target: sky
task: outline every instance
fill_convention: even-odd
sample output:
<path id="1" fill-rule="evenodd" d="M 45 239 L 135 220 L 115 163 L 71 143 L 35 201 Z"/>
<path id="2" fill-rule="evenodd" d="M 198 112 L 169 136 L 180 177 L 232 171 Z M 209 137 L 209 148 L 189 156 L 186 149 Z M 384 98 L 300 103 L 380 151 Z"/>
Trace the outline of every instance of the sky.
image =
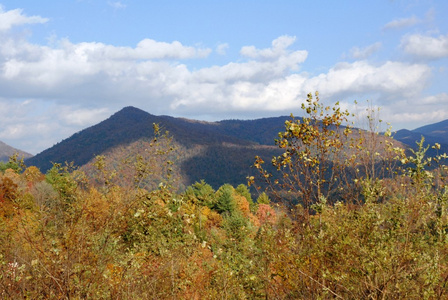
<path id="1" fill-rule="evenodd" d="M 37 154 L 79 131 L 102 121 L 126 106 L 133 106 L 155 115 L 166 115 L 209 121 L 228 119 L 252 119 L 294 114 L 301 116 L 301 104 L 309 93 L 319 91 L 321 101 L 327 106 L 339 102 L 341 106 L 362 117 L 366 108 L 380 108 L 379 118 L 391 124 L 393 130 L 410 129 L 448 119 L 448 0 L 378 0 L 374 1 L 346 0 L 334 1 L 312 0 L 229 0 L 225 1 L 209 0 L 59 0 L 0 0 L 0 140 L 18 149 Z"/>

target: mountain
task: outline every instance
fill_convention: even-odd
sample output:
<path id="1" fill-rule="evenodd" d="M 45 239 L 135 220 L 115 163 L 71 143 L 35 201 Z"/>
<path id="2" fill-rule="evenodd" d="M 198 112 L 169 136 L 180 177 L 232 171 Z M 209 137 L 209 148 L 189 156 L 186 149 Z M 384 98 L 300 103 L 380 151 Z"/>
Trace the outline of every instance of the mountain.
<path id="1" fill-rule="evenodd" d="M 448 153 L 448 119 L 440 122 L 428 125 L 411 130 L 402 129 L 394 133 L 394 139 L 395 139 L 409 146 L 414 149 L 417 147 L 416 142 L 420 141 L 422 137 L 425 139 L 424 145 L 433 145 L 437 143 L 441 145 L 441 149 L 438 151 L 430 147 L 427 152 L 427 155 L 432 156 L 436 155 L 439 153 Z"/>
<path id="2" fill-rule="evenodd" d="M 414 132 L 421 133 L 425 135 L 425 136 L 429 136 L 438 139 L 438 142 L 441 143 L 448 144 L 448 118 L 447 120 L 417 128 L 412 131 Z"/>
<path id="3" fill-rule="evenodd" d="M 272 145 L 274 139 L 278 137 L 278 132 L 285 130 L 285 121 L 291 118 L 287 116 L 281 116 L 279 117 L 264 118 L 252 120 L 225 120 L 218 122 L 220 126 L 219 127 L 222 133 L 242 139 L 254 142 L 261 145 Z"/>
<path id="4" fill-rule="evenodd" d="M 129 168 L 134 162 L 137 155 L 147 154 L 154 136 L 152 124 L 156 123 L 161 126 L 162 132 L 167 131 L 172 136 L 176 151 L 170 157 L 180 177 L 178 180 L 180 185 L 186 186 L 202 179 L 216 188 L 225 183 L 237 185 L 246 181 L 246 177 L 255 171 L 251 168 L 256 154 L 268 162 L 274 155 L 278 155 L 282 152 L 273 144 L 279 132 L 284 130 L 285 121 L 291 118 L 287 116 L 250 120 L 227 120 L 216 122 L 207 122 L 167 116 L 156 116 L 134 107 L 125 107 L 107 119 L 95 125 L 78 132 L 50 148 L 24 161 L 28 166 L 35 165 L 45 172 L 52 167 L 52 163 L 74 162 L 75 166 L 81 166 L 92 174 L 93 170 L 92 161 L 96 155 L 105 155 L 109 159 L 108 163 L 115 167 L 128 163 L 128 167 L 120 167 L 119 176 L 122 181 L 125 177 L 132 178 Z M 444 152 L 448 152 L 448 145 L 442 142 L 446 136 L 448 120 L 413 130 L 401 130 L 395 133 L 394 139 L 415 148 L 415 142 L 420 140 L 423 134 L 426 142 L 431 144 L 440 143 Z M 152 162 L 158 171 L 162 170 L 161 162 Z M 434 149 L 430 149 L 427 154 L 434 155 Z"/>
<path id="5" fill-rule="evenodd" d="M 126 107 L 106 120 L 79 132 L 31 158 L 26 160 L 26 165 L 35 165 L 45 172 L 52 167 L 52 163 L 74 162 L 78 167 L 88 164 L 96 155 L 105 154 L 114 156 L 114 162 L 122 160 L 131 153 L 140 153 L 149 146 L 149 142 L 153 137 L 153 123 L 157 123 L 172 136 L 179 149 L 177 153 L 176 164 L 181 166 L 179 171 L 183 174 L 183 184 L 188 185 L 203 179 L 214 187 L 218 187 L 224 183 L 239 184 L 245 181 L 250 172 L 255 156 L 259 155 L 268 159 L 280 152 L 273 143 L 278 132 L 284 129 L 284 122 L 288 117 L 269 118 L 251 121 L 236 121 L 205 122 L 167 116 L 155 116 L 134 107 Z"/>
<path id="6" fill-rule="evenodd" d="M 15 154 L 17 153 L 19 156 L 19 158 L 28 158 L 33 156 L 25 151 L 19 150 L 8 145 L 1 141 L 0 142 L 0 162 L 8 162 L 9 158 L 10 157 Z"/>
<path id="7" fill-rule="evenodd" d="M 394 133 L 393 137 L 397 140 L 403 142 L 403 143 L 412 147 L 416 147 L 416 142 L 418 142 L 421 140 L 422 136 L 425 138 L 425 144 L 429 144 L 433 145 L 436 143 L 440 143 L 442 139 L 435 137 L 429 136 L 429 135 L 409 130 L 405 129 L 402 129 Z"/>
<path id="8" fill-rule="evenodd" d="M 177 140 L 185 145 L 204 144 L 210 144 L 222 142 L 249 144 L 249 142 L 236 139 L 232 137 L 224 136 L 215 134 L 216 130 L 206 130 L 205 127 L 210 127 L 209 123 L 199 122 L 165 116 L 155 116 L 134 107 L 126 107 L 116 113 L 106 120 L 98 124 L 83 130 L 77 133 L 46 150 L 27 160 L 28 164 L 35 165 L 45 171 L 52 167 L 52 162 L 64 163 L 73 161 L 78 166 L 83 165 L 89 161 L 96 155 L 102 154 L 107 150 L 123 144 L 128 144 L 143 138 L 153 138 L 153 123 L 157 123 L 161 125 L 164 130 L 168 130 Z"/>

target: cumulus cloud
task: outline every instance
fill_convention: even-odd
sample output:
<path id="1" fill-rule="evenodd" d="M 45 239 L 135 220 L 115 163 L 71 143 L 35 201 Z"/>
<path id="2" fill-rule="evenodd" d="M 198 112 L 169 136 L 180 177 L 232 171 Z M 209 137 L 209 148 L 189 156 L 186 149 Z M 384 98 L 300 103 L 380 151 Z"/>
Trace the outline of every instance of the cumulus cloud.
<path id="1" fill-rule="evenodd" d="M 391 98 L 392 101 L 388 101 L 384 102 L 376 101 L 381 108 L 380 115 L 382 119 L 393 124 L 393 129 L 398 130 L 403 128 L 412 129 L 425 125 L 448 119 L 448 110 L 446 110 L 448 103 L 448 94 L 443 92 L 441 93 L 429 95 L 422 95 L 426 92 L 423 91 L 412 96 Z"/>
<path id="2" fill-rule="evenodd" d="M 423 98 L 420 102 L 421 105 L 447 105 L 448 108 L 448 94 L 446 93 L 439 93 L 439 94 L 427 96 Z"/>
<path id="3" fill-rule="evenodd" d="M 58 118 L 64 123 L 70 125 L 81 126 L 85 127 L 94 124 L 100 119 L 106 119 L 111 112 L 106 108 L 89 109 L 87 108 L 79 108 L 77 109 L 70 106 L 62 106 L 58 111 Z"/>
<path id="4" fill-rule="evenodd" d="M 185 46 L 178 42 L 167 43 L 146 39 L 139 42 L 135 48 L 127 47 L 117 47 L 100 43 L 85 43 L 73 44 L 68 39 L 61 40 L 56 48 L 33 45 L 21 40 L 8 39 L 5 43 L 0 45 L 0 53 L 4 55 L 0 60 L 0 64 L 3 60 L 0 71 L 0 86 L 16 96 L 31 96 L 36 93 L 46 96 L 57 96 L 65 99 L 69 93 L 70 89 L 74 89 L 70 95 L 75 96 L 82 96 L 82 94 L 91 92 L 92 84 L 96 83 L 98 87 L 104 87 L 106 93 L 115 89 L 122 83 L 127 86 L 131 93 L 135 93 L 134 88 L 149 80 L 158 80 L 167 76 L 163 73 L 174 69 L 178 70 L 177 60 L 206 57 L 211 50 Z M 19 88 L 25 84 L 27 89 Z"/>
<path id="5" fill-rule="evenodd" d="M 390 22 L 385 25 L 384 24 L 383 30 L 399 29 L 403 29 L 403 28 L 412 26 L 417 24 L 420 22 L 421 22 L 417 17 L 413 16 L 412 17 L 406 18 L 397 19 Z"/>
<path id="6" fill-rule="evenodd" d="M 0 140 L 7 141 L 8 144 L 31 153 L 35 154 L 70 136 L 81 129 L 95 124 L 111 115 L 115 111 L 111 111 L 106 108 L 87 108 L 84 103 L 84 107 L 80 107 L 76 104 L 71 105 L 61 105 L 53 103 L 49 103 L 48 99 L 44 100 L 36 99 L 19 99 L 11 101 L 10 99 L 0 98 Z"/>
<path id="7" fill-rule="evenodd" d="M 296 37 L 286 36 L 282 36 L 272 41 L 272 47 L 265 49 L 257 49 L 253 46 L 246 46 L 241 49 L 240 53 L 244 56 L 255 59 L 276 59 L 284 55 L 288 52 L 287 48 L 292 45 L 295 41 Z M 302 63 L 306 59 L 307 53 L 306 51 L 296 52 L 302 57 Z"/>
<path id="8" fill-rule="evenodd" d="M 149 39 L 145 39 L 138 43 L 137 48 L 134 50 L 136 55 L 146 59 L 152 59 L 156 58 L 161 59 L 184 59 L 198 57 L 205 57 L 209 55 L 212 49 L 200 49 L 192 47 L 183 46 L 180 42 L 176 41 L 169 43 L 159 42 Z"/>
<path id="9" fill-rule="evenodd" d="M 448 35 L 440 35 L 436 37 L 418 34 L 414 34 L 405 36 L 401 41 L 401 48 L 407 53 L 418 58 L 423 59 L 437 59 L 445 57 L 448 57 Z"/>
<path id="10" fill-rule="evenodd" d="M 31 16 L 29 17 L 23 14 L 23 9 L 17 9 L 5 11 L 0 4 L 0 32 L 10 30 L 12 27 L 21 25 L 30 24 L 40 23 L 44 23 L 48 22 L 48 18 L 43 18 L 39 16 Z"/>
<path id="11" fill-rule="evenodd" d="M 352 63 L 339 63 L 325 74 L 321 74 L 307 81 L 308 90 L 318 90 L 323 94 L 358 93 L 381 93 L 383 97 L 391 95 L 400 97 L 414 95 L 418 93 L 423 89 L 431 71 L 427 65 L 421 64 L 410 64 L 406 63 L 389 61 L 381 65 L 377 66 L 371 64 L 366 61 L 359 61 Z"/>
<path id="12" fill-rule="evenodd" d="M 52 145 L 57 140 L 52 140 L 52 135 L 58 139 L 60 127 L 55 118 L 52 120 L 46 117 L 36 117 L 35 113 L 41 110 L 42 104 L 30 99 L 13 100 L 0 97 L 0 140 L 5 141 L 12 146 L 32 153 L 36 152 Z M 55 133 L 55 128 L 57 129 Z"/>
<path id="13" fill-rule="evenodd" d="M 406 124 L 408 129 L 414 129 L 420 127 L 420 126 L 437 122 L 437 120 L 444 120 L 448 119 L 448 112 L 443 110 L 437 110 L 421 111 L 417 112 L 415 111 L 389 111 L 387 115 L 388 119 L 393 122 L 399 122 L 402 124 Z M 402 129 L 400 128 L 393 128 L 396 129 Z"/>
<path id="14" fill-rule="evenodd" d="M 185 109 L 200 105 L 204 108 L 216 110 L 229 111 L 241 109 L 248 110 L 267 110 L 284 108 L 286 105 L 279 105 L 280 98 L 278 93 L 276 99 L 271 98 L 273 91 L 282 89 L 278 86 L 283 79 L 298 69 L 299 65 L 304 62 L 307 56 L 307 50 L 293 51 L 287 48 L 295 41 L 294 37 L 283 36 L 273 41 L 271 48 L 259 49 L 253 46 L 243 46 L 240 52 L 243 56 L 249 57 L 249 61 L 236 63 L 233 62 L 222 66 L 216 66 L 205 68 L 192 72 L 186 71 L 184 81 L 189 84 L 174 85 L 174 89 L 171 87 L 167 87 L 175 99 L 169 107 L 173 109 Z M 274 105 L 268 104 L 269 100 L 276 100 Z M 285 99 L 289 104 L 291 96 Z M 290 95 L 290 91 L 284 93 Z"/>
<path id="15" fill-rule="evenodd" d="M 289 112 L 297 110 L 302 100 L 306 98 L 306 94 L 313 91 L 319 91 L 327 98 L 345 97 L 349 95 L 375 94 L 384 103 L 394 98 L 412 97 L 419 94 L 425 86 L 426 80 L 430 74 L 430 68 L 425 65 L 388 62 L 378 66 L 372 65 L 365 61 L 350 63 L 340 63 L 326 72 L 313 77 L 298 73 L 288 74 L 283 73 L 272 77 L 262 77 L 265 75 L 262 69 L 257 69 L 252 66 L 232 64 L 220 67 L 216 67 L 212 70 L 203 70 L 188 76 L 194 79 L 187 85 L 183 86 L 176 96 L 178 99 L 171 104 L 171 109 L 190 109 L 194 107 L 210 111 L 268 111 Z M 236 74 L 243 74 L 244 67 L 252 71 L 251 76 L 237 78 Z M 260 81 L 255 79 L 256 75 L 264 78 Z M 209 75 L 217 74 L 211 81 Z M 239 79 L 231 82 L 230 78 Z M 260 62 L 258 67 L 263 66 Z"/>

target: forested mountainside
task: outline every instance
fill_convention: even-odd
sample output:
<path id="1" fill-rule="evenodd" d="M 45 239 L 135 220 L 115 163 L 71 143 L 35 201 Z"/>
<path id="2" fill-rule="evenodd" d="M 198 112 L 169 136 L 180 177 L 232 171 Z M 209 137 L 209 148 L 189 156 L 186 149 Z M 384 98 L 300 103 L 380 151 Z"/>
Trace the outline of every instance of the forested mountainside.
<path id="1" fill-rule="evenodd" d="M 420 127 L 413 130 L 411 131 L 425 134 L 426 136 L 430 136 L 439 140 L 438 143 L 443 143 L 448 145 L 448 120 L 444 120 L 444 121 L 439 122 Z"/>
<path id="2" fill-rule="evenodd" d="M 78 166 L 82 166 L 90 162 L 95 156 L 113 152 L 115 161 L 123 161 L 131 153 L 136 153 L 145 149 L 138 146 L 142 143 L 148 143 L 154 136 L 153 124 L 160 124 L 160 132 L 168 131 L 177 146 L 177 155 L 174 159 L 184 177 L 182 181 L 187 185 L 203 178 L 215 187 L 228 183 L 242 182 L 249 175 L 250 169 L 256 155 L 262 153 L 268 158 L 278 153 L 278 149 L 274 145 L 274 140 L 278 132 L 284 127 L 285 117 L 252 121 L 204 122 L 166 116 L 155 116 L 134 107 L 126 107 L 106 120 L 79 132 L 31 158 L 26 160 L 26 164 L 39 167 L 41 171 L 45 172 L 51 168 L 53 163 L 73 162 Z M 271 146 L 262 146 L 259 142 L 267 144 Z"/>
<path id="3" fill-rule="evenodd" d="M 436 155 L 440 153 L 448 152 L 448 120 L 428 125 L 411 130 L 403 129 L 398 131 L 393 134 L 393 138 L 405 144 L 414 149 L 418 148 L 417 147 L 416 141 L 419 141 L 423 137 L 426 143 L 432 145 L 436 144 L 436 143 L 440 145 L 440 149 L 428 148 L 427 154 L 432 156 Z"/>
<path id="4" fill-rule="evenodd" d="M 252 120 L 225 120 L 218 122 L 220 126 L 219 127 L 224 134 L 232 136 L 257 143 L 263 145 L 273 145 L 274 139 L 278 138 L 278 133 L 284 129 L 286 120 L 291 118 L 288 116 L 282 116 L 278 117 L 264 118 Z"/>
<path id="5" fill-rule="evenodd" d="M 126 107 L 106 120 L 98 124 L 83 130 L 77 133 L 46 150 L 27 160 L 28 164 L 37 166 L 45 171 L 52 167 L 51 161 L 61 163 L 73 161 L 76 165 L 80 166 L 86 163 L 94 157 L 116 146 L 128 144 L 143 138 L 150 139 L 154 136 L 153 127 L 154 123 L 160 124 L 163 130 L 167 130 L 180 143 L 188 147 L 197 144 L 233 143 L 245 145 L 249 145 L 249 142 L 220 134 L 214 130 L 207 129 L 205 124 L 166 116 L 155 116 L 134 107 Z"/>
<path id="6" fill-rule="evenodd" d="M 156 116 L 134 107 L 126 107 L 106 120 L 79 132 L 31 158 L 26 159 L 26 164 L 37 166 L 44 172 L 50 169 L 53 163 L 73 162 L 77 166 L 87 165 L 95 156 L 113 152 L 115 161 L 122 161 L 129 155 L 119 150 L 125 148 L 127 152 L 136 153 L 142 150 L 138 145 L 143 142 L 147 143 L 154 137 L 153 124 L 159 124 L 162 132 L 168 131 L 173 138 L 178 149 L 177 155 L 174 159 L 182 175 L 181 186 L 189 185 L 198 180 L 204 179 L 215 188 L 225 183 L 235 184 L 244 180 L 251 172 L 250 168 L 256 155 L 260 155 L 266 159 L 278 154 L 278 149 L 274 144 L 274 139 L 278 138 L 278 132 L 285 129 L 285 121 L 291 118 L 287 116 L 249 120 L 227 120 L 216 122 L 206 122 L 166 116 Z M 394 138 L 414 148 L 422 135 L 426 137 L 426 142 L 433 143 L 443 141 L 444 129 L 437 130 L 437 126 L 432 126 L 412 131 L 402 130 L 395 133 Z M 442 143 L 442 150 L 448 149 L 448 146 Z M 429 149 L 430 153 L 434 154 L 435 150 Z M 438 126 L 446 124 L 441 122 Z"/>
<path id="7" fill-rule="evenodd" d="M 424 137 L 426 142 L 429 144 L 433 144 L 437 143 L 441 144 L 441 147 L 446 151 L 448 148 L 448 144 L 443 142 L 444 137 L 440 136 L 435 137 L 430 135 L 414 131 L 406 130 L 407 129 L 403 129 L 398 131 L 393 134 L 394 139 L 395 139 L 402 142 L 407 145 L 413 148 L 417 147 L 416 146 L 415 142 L 420 140 L 422 136 Z"/>

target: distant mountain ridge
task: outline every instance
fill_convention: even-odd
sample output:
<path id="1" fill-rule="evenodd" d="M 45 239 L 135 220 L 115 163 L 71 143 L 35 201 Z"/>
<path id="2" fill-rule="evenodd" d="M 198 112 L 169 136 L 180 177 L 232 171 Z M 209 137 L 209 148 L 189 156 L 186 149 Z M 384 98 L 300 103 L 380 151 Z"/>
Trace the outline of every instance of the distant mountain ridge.
<path id="1" fill-rule="evenodd" d="M 125 107 L 107 119 L 77 133 L 33 157 L 26 160 L 26 165 L 33 165 L 39 167 L 43 173 L 51 168 L 53 163 L 73 162 L 78 166 L 82 166 L 88 163 L 96 156 L 109 152 L 118 147 L 126 147 L 143 140 L 147 141 L 153 138 L 153 123 L 159 124 L 163 131 L 167 130 L 170 136 L 188 152 L 192 149 L 200 149 L 200 153 L 192 157 L 186 155 L 180 163 L 187 184 L 203 179 L 215 186 L 219 186 L 225 183 L 240 183 L 245 182 L 256 155 L 264 155 L 268 158 L 278 153 L 278 149 L 274 145 L 274 140 L 277 136 L 278 132 L 284 129 L 284 121 L 290 117 L 267 118 L 262 120 L 244 121 L 237 121 L 205 122 L 167 116 L 156 116 L 134 107 Z"/>
<path id="2" fill-rule="evenodd" d="M 250 171 L 256 155 L 262 156 L 268 162 L 274 155 L 278 155 L 281 151 L 274 145 L 274 139 L 278 138 L 278 132 L 284 131 L 285 121 L 291 118 L 286 116 L 248 120 L 225 120 L 217 122 L 209 122 L 192 120 L 167 116 L 156 116 L 134 107 L 129 106 L 122 109 L 103 121 L 79 132 L 25 161 L 26 165 L 34 165 L 38 167 L 44 172 L 51 168 L 53 163 L 73 162 L 78 166 L 83 166 L 91 162 L 95 156 L 110 153 L 114 155 L 124 155 L 122 151 L 131 151 L 137 153 L 141 146 L 142 141 L 150 141 L 153 137 L 153 123 L 159 124 L 163 131 L 167 130 L 184 152 L 178 163 L 185 178 L 185 184 L 190 184 L 202 179 L 216 187 L 225 183 L 238 184 L 244 182 Z M 442 150 L 448 152 L 448 144 L 445 145 L 448 120 L 425 126 L 412 131 L 406 130 L 397 131 L 394 136 L 396 140 L 412 147 L 424 136 L 427 143 L 433 144 L 437 142 L 442 145 Z M 118 148 L 126 150 L 117 151 L 112 151 Z M 117 161 L 122 158 L 114 156 Z M 431 149 L 429 154 L 434 154 Z"/>
<path id="3" fill-rule="evenodd" d="M 17 153 L 18 154 L 20 158 L 27 158 L 32 157 L 32 154 L 26 152 L 15 148 L 6 144 L 6 143 L 0 141 L 0 161 L 4 162 L 8 162 L 9 158 L 10 157 L 15 154 Z"/>
<path id="4" fill-rule="evenodd" d="M 440 140 L 437 142 L 441 143 L 448 144 L 448 119 L 437 123 L 426 125 L 413 130 L 413 132 L 417 132 L 437 139 Z"/>
<path id="5" fill-rule="evenodd" d="M 437 143 L 441 145 L 441 150 L 436 150 L 429 147 L 427 154 L 433 156 L 439 153 L 448 152 L 448 119 L 437 123 L 427 125 L 417 128 L 413 130 L 402 129 L 395 132 L 393 138 L 415 149 L 417 147 L 416 142 L 420 141 L 422 137 L 425 139 L 425 144 L 433 145 Z"/>
<path id="6" fill-rule="evenodd" d="M 180 143 L 188 147 L 198 144 L 203 145 L 213 145 L 223 143 L 227 143 L 247 146 L 256 144 L 263 139 L 259 135 L 247 136 L 247 130 L 242 134 L 230 134 L 235 127 L 232 121 L 212 122 L 203 122 L 167 116 L 156 116 L 134 107 L 125 107 L 107 119 L 95 125 L 85 129 L 77 133 L 46 150 L 27 160 L 27 164 L 38 166 L 43 172 L 52 167 L 52 162 L 59 162 L 72 161 L 77 165 L 83 165 L 95 156 L 100 154 L 109 149 L 122 144 L 127 144 L 140 139 L 153 137 L 153 123 L 157 123 Z M 272 126 L 279 128 L 277 132 L 281 130 L 287 117 L 273 118 Z M 248 124 L 256 121 L 241 121 Z M 270 140 L 273 145 L 273 136 Z M 277 129 L 271 129 L 272 133 Z"/>

